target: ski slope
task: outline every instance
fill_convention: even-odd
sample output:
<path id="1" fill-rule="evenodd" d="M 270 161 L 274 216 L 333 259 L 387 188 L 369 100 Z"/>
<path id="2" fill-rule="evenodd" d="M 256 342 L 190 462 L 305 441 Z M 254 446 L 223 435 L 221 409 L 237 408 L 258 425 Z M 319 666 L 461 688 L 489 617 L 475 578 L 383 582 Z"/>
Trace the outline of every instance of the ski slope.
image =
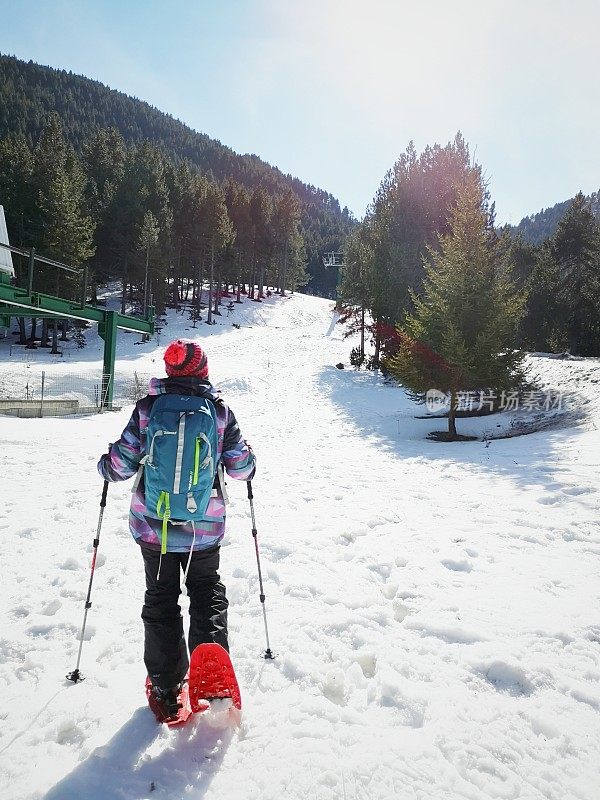
<path id="1" fill-rule="evenodd" d="M 444 423 L 413 418 L 424 410 L 373 374 L 335 369 L 353 346 L 335 326 L 329 301 L 298 295 L 240 307 L 216 326 L 187 330 L 183 318 L 172 315 L 160 341 L 134 347 L 132 337 L 119 333 L 117 373 L 161 374 L 161 352 L 172 337 L 198 335 L 207 350 L 212 381 L 223 389 L 259 459 L 254 489 L 274 662 L 263 660 L 264 634 L 245 486 L 230 481 L 229 527 L 222 551 L 222 577 L 229 591 L 231 651 L 244 698 L 243 720 L 237 729 L 222 710 L 175 731 L 157 725 L 145 702 L 141 612 L 143 592 L 142 559 L 126 528 L 130 484 L 110 485 L 82 663 L 85 682 L 72 686 L 63 677 L 75 664 L 101 485 L 94 466 L 100 454 L 120 432 L 132 410 L 80 418 L 29 420 L 0 417 L 0 555 L 1 573 L 0 683 L 3 687 L 0 734 L 0 785 L 9 800 L 139 800 L 146 798 L 229 800 L 489 800 L 597 800 L 600 792 L 600 656 L 598 486 L 600 443 L 592 382 L 599 378 L 598 362 L 536 361 L 549 380 L 586 386 L 587 423 L 517 438 L 453 444 L 427 442 L 424 435 Z M 98 370 L 99 343 L 93 334 L 77 370 Z M 507 424 L 497 416 L 458 423 L 462 432 Z M 14 366 L 0 361 L 0 377 Z"/>

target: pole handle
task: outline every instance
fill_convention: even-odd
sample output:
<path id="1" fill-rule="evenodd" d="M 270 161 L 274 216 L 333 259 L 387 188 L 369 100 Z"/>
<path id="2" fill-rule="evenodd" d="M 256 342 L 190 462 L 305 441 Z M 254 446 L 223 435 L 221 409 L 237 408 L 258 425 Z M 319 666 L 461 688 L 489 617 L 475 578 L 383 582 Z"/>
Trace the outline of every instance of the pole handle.
<path id="1" fill-rule="evenodd" d="M 100 502 L 100 506 L 101 508 L 105 508 L 106 504 L 108 487 L 109 483 L 108 480 L 105 480 L 103 486 L 102 494 Z"/>
<path id="2" fill-rule="evenodd" d="M 103 489 L 100 504 L 100 508 L 105 508 L 106 505 L 108 486 L 109 481 L 105 480 L 103 485 Z M 108 444 L 108 448 L 107 452 L 110 453 L 113 443 L 109 442 Z"/>
<path id="3" fill-rule="evenodd" d="M 247 487 L 248 497 L 249 500 L 253 500 L 253 495 L 252 484 L 251 480 L 249 480 L 245 483 L 247 483 Z"/>

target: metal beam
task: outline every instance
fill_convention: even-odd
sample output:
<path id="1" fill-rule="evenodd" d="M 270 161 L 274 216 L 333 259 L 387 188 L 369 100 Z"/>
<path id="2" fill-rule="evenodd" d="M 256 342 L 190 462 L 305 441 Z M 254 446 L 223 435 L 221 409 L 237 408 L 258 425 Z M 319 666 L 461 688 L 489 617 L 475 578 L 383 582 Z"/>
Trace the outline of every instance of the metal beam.
<path id="1" fill-rule="evenodd" d="M 150 307 L 146 318 L 123 315 L 97 306 L 87 305 L 83 307 L 79 303 L 36 292 L 29 294 L 24 290 L 17 287 L 0 283 L 0 301 L 16 308 L 26 309 L 19 314 L 27 316 L 38 316 L 39 312 L 45 313 L 57 318 L 69 318 L 85 320 L 100 323 L 105 322 L 107 314 L 112 313 L 116 315 L 117 328 L 143 333 L 154 334 L 154 308 Z"/>
<path id="2" fill-rule="evenodd" d="M 114 368 L 116 353 L 116 338 L 118 328 L 152 335 L 154 331 L 154 307 L 148 307 L 146 319 L 121 314 L 116 311 L 86 304 L 84 293 L 81 304 L 37 292 L 29 292 L 0 280 L 0 323 L 7 317 L 20 315 L 50 318 L 70 318 L 98 323 L 98 333 L 104 341 L 102 388 L 101 404 L 103 408 L 112 408 L 114 387 Z"/>

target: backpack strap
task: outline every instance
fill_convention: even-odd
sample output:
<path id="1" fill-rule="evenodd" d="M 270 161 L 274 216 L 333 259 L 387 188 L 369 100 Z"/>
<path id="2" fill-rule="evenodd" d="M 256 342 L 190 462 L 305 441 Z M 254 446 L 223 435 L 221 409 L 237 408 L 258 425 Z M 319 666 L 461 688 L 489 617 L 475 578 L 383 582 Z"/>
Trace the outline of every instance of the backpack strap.
<path id="1" fill-rule="evenodd" d="M 224 504 L 227 505 L 229 501 L 224 478 L 224 469 L 222 461 L 220 461 L 217 467 L 217 473 L 222 496 Z"/>
<path id="2" fill-rule="evenodd" d="M 135 494 L 141 481 L 144 469 L 145 464 L 148 459 L 148 455 L 146 455 L 141 458 L 137 472 L 131 491 L 132 494 Z"/>
<path id="3" fill-rule="evenodd" d="M 159 519 L 162 519 L 161 553 L 161 555 L 167 553 L 167 540 L 168 524 L 170 516 L 170 496 L 168 492 L 164 491 L 160 494 L 156 510 Z"/>

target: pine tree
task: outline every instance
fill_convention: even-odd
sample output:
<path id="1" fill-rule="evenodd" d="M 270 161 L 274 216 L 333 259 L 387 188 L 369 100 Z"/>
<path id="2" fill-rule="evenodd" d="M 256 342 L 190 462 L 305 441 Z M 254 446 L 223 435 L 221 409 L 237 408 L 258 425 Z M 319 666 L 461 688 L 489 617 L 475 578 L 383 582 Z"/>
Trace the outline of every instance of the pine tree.
<path id="1" fill-rule="evenodd" d="M 95 226 L 87 211 L 85 196 L 86 176 L 72 148 L 66 144 L 58 115 L 53 113 L 49 117 L 34 152 L 31 181 L 36 200 L 34 229 L 36 249 L 44 255 L 65 263 L 72 267 L 79 267 L 87 263 L 94 253 L 93 235 Z M 36 288 L 47 293 L 75 298 L 80 290 L 80 279 L 71 273 L 39 265 L 36 270 Z M 57 353 L 57 324 L 54 320 L 52 353 Z M 42 345 L 47 346 L 48 323 L 43 321 Z"/>
<path id="2" fill-rule="evenodd" d="M 133 300 L 133 286 L 142 287 L 145 268 L 144 256 L 137 247 L 145 213 L 151 210 L 160 230 L 155 261 L 151 272 L 152 282 L 152 291 L 157 309 L 161 312 L 166 301 L 167 285 L 170 268 L 171 229 L 173 220 L 166 181 L 163 160 L 158 150 L 146 142 L 138 148 L 127 153 L 122 179 L 113 194 L 108 213 L 113 224 L 110 233 L 110 249 L 117 273 L 122 281 L 122 312 L 126 311 L 127 285 L 130 289 L 130 299 Z"/>
<path id="3" fill-rule="evenodd" d="M 32 189 L 32 182 L 33 156 L 25 138 L 21 135 L 10 135 L 0 142 L 0 202 L 4 207 L 7 225 L 9 231 L 11 235 L 11 242 L 19 247 L 33 244 L 31 225 L 32 218 L 35 213 L 35 194 Z"/>
<path id="4" fill-rule="evenodd" d="M 600 354 L 600 321 L 598 313 L 600 306 L 600 226 L 592 211 L 589 200 L 579 191 L 550 241 L 550 253 L 556 265 L 558 281 L 559 299 L 562 304 L 569 349 L 572 354 L 595 355 Z"/>
<path id="5" fill-rule="evenodd" d="M 84 146 L 82 162 L 87 177 L 85 194 L 88 210 L 96 224 L 94 235 L 95 254 L 91 261 L 91 271 L 90 278 L 94 300 L 98 282 L 106 282 L 110 277 L 114 267 L 114 260 L 111 245 L 111 237 L 116 224 L 114 216 L 119 211 L 112 203 L 116 190 L 123 178 L 126 155 L 125 145 L 121 136 L 115 128 L 99 130 Z"/>
<path id="6" fill-rule="evenodd" d="M 386 363 L 388 370 L 413 393 L 422 395 L 430 389 L 437 389 L 450 394 L 448 421 L 450 438 L 457 438 L 455 419 L 459 392 L 489 390 L 496 393 L 514 388 L 521 383 L 523 354 L 514 349 L 517 329 L 522 314 L 523 298 L 516 291 L 499 241 L 491 231 L 485 193 L 480 180 L 473 176 L 458 192 L 457 203 L 450 217 L 450 232 L 440 237 L 438 250 L 430 249 L 422 297 L 413 294 L 415 309 L 398 329 L 400 344 L 399 352 Z"/>
<path id="7" fill-rule="evenodd" d="M 293 191 L 289 190 L 275 199 L 271 224 L 273 240 L 277 247 L 275 277 L 274 284 L 276 283 L 280 294 L 284 296 L 289 276 L 290 258 L 298 244 L 292 241 L 298 236 L 300 220 L 300 208 L 298 199 Z M 296 284 L 300 276 L 296 274 L 296 269 L 292 269 L 292 277 Z"/>
<path id="8" fill-rule="evenodd" d="M 43 230 L 41 245 L 42 252 L 46 255 L 76 267 L 85 264 L 94 253 L 93 242 L 94 224 L 85 210 L 84 193 L 85 177 L 75 157 L 72 153 L 66 159 L 64 168 L 54 176 L 49 184 L 40 191 L 39 201 Z"/>
<path id="9" fill-rule="evenodd" d="M 146 211 L 141 226 L 138 242 L 138 248 L 144 254 L 145 262 L 143 312 L 145 316 L 150 302 L 149 283 L 149 276 L 150 256 L 152 251 L 156 246 L 158 242 L 160 229 L 156 219 L 151 211 Z"/>
<path id="10" fill-rule="evenodd" d="M 292 232 L 288 240 L 288 252 L 285 276 L 285 282 L 292 293 L 305 286 L 310 282 L 310 276 L 307 269 L 308 263 L 308 259 L 304 237 L 300 231 L 298 230 Z"/>
<path id="11" fill-rule="evenodd" d="M 272 239 L 272 232 L 270 225 L 272 214 L 272 202 L 264 188 L 260 186 L 253 191 L 250 201 L 250 215 L 252 227 L 252 242 L 251 271 L 249 297 L 254 300 L 255 285 L 258 281 L 258 300 L 260 300 L 263 292 L 263 278 L 266 265 L 271 255 Z"/>
<path id="12" fill-rule="evenodd" d="M 341 300 L 345 307 L 343 317 L 340 321 L 344 323 L 350 323 L 347 335 L 360 332 L 360 345 L 357 352 L 351 353 L 351 361 L 355 366 L 359 366 L 365 361 L 365 337 L 367 309 L 372 305 L 371 285 L 373 250 L 370 244 L 367 225 L 363 225 L 347 238 L 344 248 L 344 266 L 340 288 Z"/>
<path id="13" fill-rule="evenodd" d="M 241 303 L 241 287 L 242 281 L 250 283 L 250 271 L 249 264 L 252 256 L 253 232 L 250 210 L 250 193 L 240 184 L 230 179 L 224 185 L 225 199 L 229 215 L 235 231 L 235 240 L 233 246 L 235 265 L 235 280 L 237 284 L 237 294 L 236 301 Z"/>
<path id="14" fill-rule="evenodd" d="M 228 214 L 223 191 L 217 184 L 210 182 L 207 187 L 202 210 L 203 220 L 201 229 L 206 242 L 209 255 L 210 281 L 209 291 L 208 324 L 212 324 L 212 316 L 219 302 L 219 290 L 218 285 L 215 292 L 215 267 L 225 248 L 234 241 L 235 232 Z M 220 285 L 220 275 L 218 274 L 216 283 Z M 213 301 L 216 306 L 213 310 Z"/>

